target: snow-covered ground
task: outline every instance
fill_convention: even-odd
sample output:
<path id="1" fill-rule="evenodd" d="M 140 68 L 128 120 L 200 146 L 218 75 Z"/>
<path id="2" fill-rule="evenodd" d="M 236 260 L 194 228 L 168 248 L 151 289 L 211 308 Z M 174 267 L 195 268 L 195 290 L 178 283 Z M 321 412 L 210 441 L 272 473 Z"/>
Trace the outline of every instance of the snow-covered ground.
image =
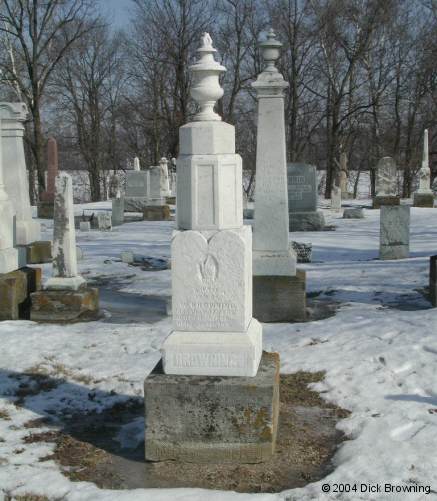
<path id="1" fill-rule="evenodd" d="M 342 304 L 334 317 L 318 321 L 292 324 L 264 324 L 264 349 L 280 352 L 282 373 L 326 370 L 326 379 L 314 386 L 324 398 L 353 412 L 338 424 L 350 439 L 342 444 L 334 458 L 336 469 L 322 481 L 278 494 L 243 494 L 195 489 L 173 489 L 121 491 L 99 490 L 94 484 L 67 480 L 54 461 L 37 461 L 52 451 L 53 444 L 38 443 L 26 444 L 22 439 L 32 431 L 21 425 L 57 408 L 63 395 L 62 412 L 99 409 L 103 404 L 98 395 L 105 396 L 104 405 L 142 393 L 143 380 L 160 357 L 159 348 L 172 326 L 168 317 L 154 323 L 117 324 L 100 321 L 69 326 L 41 325 L 25 321 L 0 323 L 0 411 L 7 412 L 11 420 L 0 419 L 0 497 L 30 493 L 69 500 L 121 500 L 198 501 L 348 499 L 437 499 L 437 309 L 431 309 L 419 291 L 428 283 L 429 256 L 437 252 L 437 209 L 411 209 L 411 258 L 398 261 L 377 261 L 379 237 L 379 211 L 367 210 L 363 220 L 343 220 L 339 214 L 323 209 L 329 223 L 337 226 L 336 231 L 296 233 L 289 238 L 313 244 L 313 263 L 301 266 L 307 270 L 307 289 Z M 129 292 L 166 297 L 170 295 L 170 271 L 146 272 L 119 261 L 120 251 L 127 250 L 153 257 L 170 257 L 170 240 L 173 222 L 138 222 L 123 225 L 110 232 L 78 233 L 78 245 L 84 250 L 84 258 L 80 263 L 81 272 L 88 277 L 105 277 Z M 36 368 L 66 380 L 53 390 L 27 397 L 24 407 L 15 407 L 14 400 L 19 380 L 14 376 Z M 430 486 L 431 494 L 395 493 L 387 496 L 381 493 L 322 494 L 322 485 L 327 483 L 334 489 L 334 484 L 359 484 L 411 486 Z M 92 204 L 86 208 L 105 209 L 109 204 Z M 45 237 L 50 238 L 50 224 L 44 221 Z M 94 388 L 96 396 L 92 401 L 85 397 Z M 49 276 L 51 267 L 44 265 L 44 275 Z M 86 206 L 77 207 L 78 214 Z"/>

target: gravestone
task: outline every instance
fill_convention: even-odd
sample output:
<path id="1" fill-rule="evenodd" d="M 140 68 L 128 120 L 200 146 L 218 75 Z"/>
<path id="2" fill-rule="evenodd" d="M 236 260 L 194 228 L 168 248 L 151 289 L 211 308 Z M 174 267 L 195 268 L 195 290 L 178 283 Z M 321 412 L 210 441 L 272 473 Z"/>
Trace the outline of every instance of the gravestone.
<path id="1" fill-rule="evenodd" d="M 71 322 L 95 319 L 98 312 L 98 290 L 87 287 L 85 279 L 78 274 L 77 265 L 77 253 L 75 231 L 72 178 L 67 174 L 62 172 L 56 178 L 55 187 L 53 243 L 52 277 L 48 279 L 43 290 L 32 294 L 31 298 L 32 302 L 31 319 L 36 321 L 53 322 Z"/>
<path id="2" fill-rule="evenodd" d="M 341 210 L 342 201 L 341 196 L 342 198 L 341 188 L 338 186 L 334 185 L 331 190 L 331 209 L 337 212 Z"/>
<path id="3" fill-rule="evenodd" d="M 378 163 L 376 170 L 376 194 L 373 200 L 373 208 L 376 209 L 384 205 L 391 206 L 396 206 L 400 204 L 400 198 L 396 195 L 397 185 L 397 170 L 395 162 L 392 157 L 383 157 Z"/>
<path id="4" fill-rule="evenodd" d="M 277 425 L 276 395 L 278 391 L 279 358 L 275 357 L 259 370 L 262 350 L 262 326 L 252 316 L 252 231 L 242 224 L 242 158 L 235 153 L 235 128 L 223 121 L 213 110 L 216 100 L 223 95 L 218 76 L 226 69 L 215 61 L 211 38 L 206 32 L 202 38 L 199 61 L 190 68 L 194 75 L 191 95 L 199 104 L 200 109 L 193 121 L 180 128 L 180 155 L 178 159 L 177 199 L 183 201 L 178 210 L 177 229 L 172 236 L 172 290 L 173 330 L 164 343 L 162 363 L 145 379 L 144 392 L 146 424 L 145 433 L 145 459 L 156 461 L 170 459 L 209 462 L 241 462 L 262 461 L 273 454 Z M 259 433 L 256 422 L 249 421 L 235 433 L 235 422 L 243 416 L 242 409 L 260 409 L 261 402 L 264 434 Z"/>
<path id="5" fill-rule="evenodd" d="M 47 166 L 47 177 L 46 184 L 47 182 L 46 190 L 41 193 L 37 209 L 39 218 L 49 219 L 53 219 L 53 212 L 55 192 L 55 180 L 58 173 L 58 152 L 56 139 L 49 137 L 47 145 L 47 155 L 48 159 Z"/>
<path id="6" fill-rule="evenodd" d="M 253 296 L 254 314 L 262 322 L 300 320 L 305 317 L 305 287 L 296 289 L 295 282 L 299 280 L 296 275 L 296 255 L 289 241 L 289 223 L 287 185 L 287 174 L 284 105 L 284 92 L 288 84 L 275 66 L 282 44 L 276 39 L 274 31 L 270 30 L 267 40 L 259 45 L 266 65 L 252 86 L 255 89 L 258 105 L 255 201 L 253 236 L 253 270 L 254 292 Z M 302 311 L 296 311 L 296 305 L 302 305 Z M 297 298 L 295 292 L 300 292 L 303 297 Z"/>
<path id="7" fill-rule="evenodd" d="M 170 182 L 168 166 L 168 162 L 167 158 L 164 157 L 160 159 L 159 164 L 161 171 L 161 196 L 164 197 L 171 197 Z"/>
<path id="8" fill-rule="evenodd" d="M 434 256 L 430 256 L 430 261 L 429 284 L 429 293 L 430 301 L 433 307 L 437 307 L 437 255 L 432 255 Z"/>
<path id="9" fill-rule="evenodd" d="M 112 211 L 111 216 L 112 222 L 112 226 L 118 226 L 124 224 L 124 197 L 122 197 L 119 190 L 116 192 L 116 197 L 112 199 Z"/>
<path id="10" fill-rule="evenodd" d="M 112 229 L 112 218 L 111 213 L 107 212 L 99 212 L 96 217 L 97 225 L 97 229 L 100 231 L 111 231 Z"/>
<path id="11" fill-rule="evenodd" d="M 20 246 L 26 246 L 26 256 L 32 259 L 29 264 L 47 262 L 46 255 L 50 258 L 51 242 L 46 241 L 41 242 L 40 224 L 32 218 L 32 209 L 30 205 L 29 188 L 25 160 L 23 139 L 24 131 L 24 123 L 27 118 L 27 109 L 25 103 L 16 103 L 0 102 L 1 136 L 3 151 L 4 183 L 9 199 L 12 203 L 16 216 L 16 244 Z M 28 249 L 35 245 L 38 240 L 38 246 L 33 249 Z"/>
<path id="12" fill-rule="evenodd" d="M 287 166 L 288 188 L 289 218 L 289 231 L 319 231 L 324 229 L 325 225 L 324 217 L 322 212 L 317 210 L 318 193 L 317 192 L 317 171 L 315 166 L 302 163 L 289 163 Z"/>
<path id="13" fill-rule="evenodd" d="M 169 220 L 171 219 L 169 206 L 166 204 L 166 200 L 163 194 L 162 187 L 163 189 L 163 174 L 164 176 L 162 165 L 158 166 L 154 166 L 149 169 L 149 181 L 150 185 L 148 205 L 143 210 L 143 219 L 149 221 L 156 221 Z"/>
<path id="14" fill-rule="evenodd" d="M 398 206 L 381 206 L 380 223 L 380 238 L 379 259 L 403 259 L 409 257 L 410 206 L 400 205 Z"/>
<path id="15" fill-rule="evenodd" d="M 124 202 L 124 210 L 128 212 L 142 212 L 144 208 L 149 205 L 150 193 L 150 181 L 149 177 L 150 175 L 148 170 L 144 171 L 140 170 L 140 165 L 138 157 L 135 157 L 134 162 L 134 171 L 127 171 L 126 176 L 126 188 Z"/>
<path id="16" fill-rule="evenodd" d="M 413 206 L 418 207 L 428 207 L 432 208 L 434 205 L 434 195 L 431 186 L 431 173 L 429 165 L 429 146 L 428 131 L 427 128 L 424 132 L 424 146 L 423 151 L 422 166 L 419 172 L 419 188 L 413 195 Z"/>
<path id="17" fill-rule="evenodd" d="M 364 212 L 363 208 L 359 207 L 355 207 L 357 208 L 345 208 L 343 214 L 343 218 L 346 219 L 359 219 L 364 218 Z"/>

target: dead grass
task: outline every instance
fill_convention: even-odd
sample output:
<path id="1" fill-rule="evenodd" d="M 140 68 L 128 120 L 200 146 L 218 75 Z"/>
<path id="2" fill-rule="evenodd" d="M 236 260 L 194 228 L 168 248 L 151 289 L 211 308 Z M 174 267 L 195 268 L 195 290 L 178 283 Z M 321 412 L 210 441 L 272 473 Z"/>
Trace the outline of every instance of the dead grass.
<path id="1" fill-rule="evenodd" d="M 49 497 L 30 494 L 24 494 L 22 495 L 16 495 L 12 496 L 8 495 L 5 496 L 5 501 L 50 501 Z"/>
<path id="2" fill-rule="evenodd" d="M 0 409 L 0 419 L 9 421 L 11 418 L 9 412 L 5 409 Z"/>

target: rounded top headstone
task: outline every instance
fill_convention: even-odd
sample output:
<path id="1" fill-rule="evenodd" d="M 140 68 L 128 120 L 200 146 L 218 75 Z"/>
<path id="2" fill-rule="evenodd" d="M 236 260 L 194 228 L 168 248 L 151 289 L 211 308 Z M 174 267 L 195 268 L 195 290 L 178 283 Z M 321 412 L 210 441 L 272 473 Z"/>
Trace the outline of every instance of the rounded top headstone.
<path id="1" fill-rule="evenodd" d="M 211 36 L 207 33 L 204 33 L 201 39 L 201 46 L 197 51 L 199 55 L 199 60 L 193 65 L 189 67 L 194 76 L 194 84 L 191 89 L 191 96 L 200 105 L 200 112 L 195 115 L 194 121 L 220 121 L 221 117 L 214 112 L 215 103 L 222 97 L 224 92 L 219 83 L 219 75 L 227 69 L 214 60 L 214 54 L 217 50 L 213 48 Z"/>

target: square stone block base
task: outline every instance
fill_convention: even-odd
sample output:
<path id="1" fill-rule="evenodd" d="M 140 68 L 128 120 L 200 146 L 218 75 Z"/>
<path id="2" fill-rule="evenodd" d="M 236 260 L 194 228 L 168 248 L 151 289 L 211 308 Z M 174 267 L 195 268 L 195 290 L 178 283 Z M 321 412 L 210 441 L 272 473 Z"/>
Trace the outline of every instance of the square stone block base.
<path id="1" fill-rule="evenodd" d="M 434 206 L 434 197 L 433 193 L 421 193 L 415 192 L 413 196 L 413 205 L 414 207 L 418 207 L 433 208 Z"/>
<path id="2" fill-rule="evenodd" d="M 163 373 L 161 361 L 146 379 L 144 384 L 145 416 L 145 459 L 151 461 L 173 460 L 196 463 L 258 463 L 269 459 L 274 452 L 277 432 L 279 408 L 279 373 L 280 363 L 278 354 L 264 352 L 257 373 L 255 377 L 225 377 L 168 375 Z"/>
<path id="3" fill-rule="evenodd" d="M 167 205 L 160 206 L 149 206 L 143 209 L 143 220 L 148 221 L 164 221 L 171 220 L 170 207 Z"/>
<path id="4" fill-rule="evenodd" d="M 387 260 L 406 259 L 409 257 L 409 245 L 405 244 L 406 245 L 380 245 L 379 254 L 379 259 L 383 260 Z"/>
<path id="5" fill-rule="evenodd" d="M 306 319 L 306 271 L 297 269 L 296 276 L 291 277 L 287 276 L 253 276 L 253 316 L 262 322 L 291 322 L 302 321 Z"/>
<path id="6" fill-rule="evenodd" d="M 30 319 L 30 295 L 41 288 L 41 268 L 28 268 L 26 267 L 19 270 L 4 274 L 0 274 L 0 321 L 7 320 Z"/>
<path id="7" fill-rule="evenodd" d="M 396 206 L 400 205 L 400 198 L 397 196 L 377 196 L 373 198 L 373 209 L 378 209 L 382 206 Z"/>
<path id="8" fill-rule="evenodd" d="M 47 219 L 53 219 L 54 211 L 54 202 L 43 201 L 39 201 L 37 207 L 37 216 L 38 218 Z"/>
<path id="9" fill-rule="evenodd" d="M 95 320 L 99 314 L 99 298 L 98 289 L 85 286 L 76 291 L 68 290 L 44 290 L 31 294 L 32 305 L 30 318 L 34 321 L 53 323 L 70 323 Z"/>
<path id="10" fill-rule="evenodd" d="M 163 355 L 163 366 L 166 374 L 202 375 L 215 376 L 241 376 L 252 377 L 256 375 L 261 357 L 262 349 L 262 327 L 257 320 L 251 319 L 246 332 L 219 332 L 215 331 L 197 332 L 173 331 L 164 342 L 162 349 Z"/>
<path id="11" fill-rule="evenodd" d="M 25 246 L 26 254 L 27 264 L 33 264 L 48 263 L 52 262 L 52 241 L 37 241 Z"/>
<path id="12" fill-rule="evenodd" d="M 309 212 L 289 212 L 289 232 L 302 231 L 323 231 L 325 227 L 325 221 L 323 213 L 320 211 L 313 211 Z"/>

